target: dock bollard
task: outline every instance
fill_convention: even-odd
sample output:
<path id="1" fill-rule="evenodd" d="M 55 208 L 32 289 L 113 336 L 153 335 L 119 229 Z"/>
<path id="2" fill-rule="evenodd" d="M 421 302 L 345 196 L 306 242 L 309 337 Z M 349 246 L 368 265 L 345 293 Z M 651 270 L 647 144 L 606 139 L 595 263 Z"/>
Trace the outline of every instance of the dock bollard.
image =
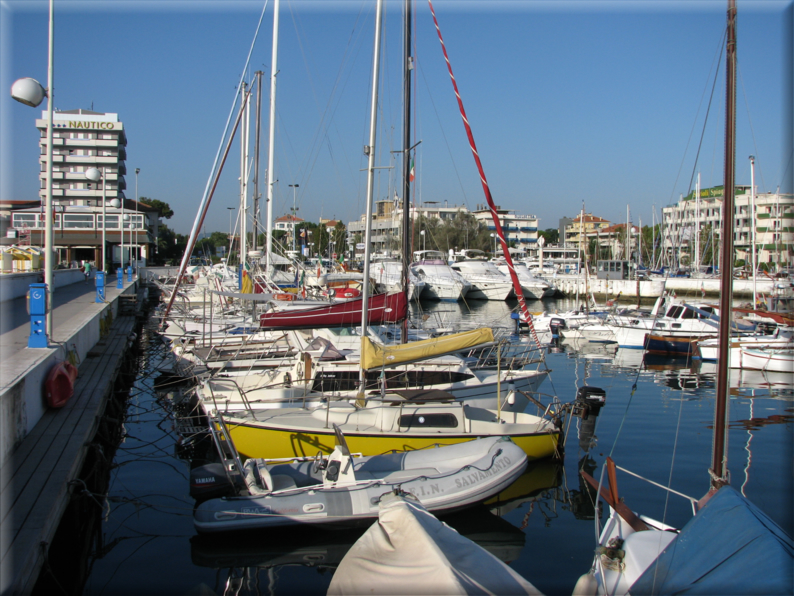
<path id="1" fill-rule="evenodd" d="M 123 289 L 123 268 L 118 268 L 117 271 L 117 289 Z"/>
<path id="2" fill-rule="evenodd" d="M 47 291 L 47 284 L 41 283 L 30 284 L 28 296 L 28 308 L 30 316 L 30 334 L 28 342 L 28 348 L 48 348 L 48 339 L 46 333 Z"/>
<path id="3" fill-rule="evenodd" d="M 105 303 L 105 273 L 101 271 L 97 271 L 95 277 L 96 292 L 95 303 Z"/>

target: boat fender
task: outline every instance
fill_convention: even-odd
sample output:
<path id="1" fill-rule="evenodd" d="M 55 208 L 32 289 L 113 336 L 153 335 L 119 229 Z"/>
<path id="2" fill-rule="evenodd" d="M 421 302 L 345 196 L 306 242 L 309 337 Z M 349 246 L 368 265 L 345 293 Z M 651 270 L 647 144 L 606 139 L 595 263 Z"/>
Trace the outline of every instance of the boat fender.
<path id="1" fill-rule="evenodd" d="M 595 596 L 597 593 L 598 582 L 593 573 L 586 573 L 579 577 L 573 591 L 573 596 Z"/>
<path id="2" fill-rule="evenodd" d="M 63 407 L 72 396 L 74 391 L 74 383 L 78 374 L 78 369 L 68 361 L 64 361 L 57 364 L 51 368 L 45 380 L 45 398 L 49 406 L 53 408 L 58 408 Z"/>

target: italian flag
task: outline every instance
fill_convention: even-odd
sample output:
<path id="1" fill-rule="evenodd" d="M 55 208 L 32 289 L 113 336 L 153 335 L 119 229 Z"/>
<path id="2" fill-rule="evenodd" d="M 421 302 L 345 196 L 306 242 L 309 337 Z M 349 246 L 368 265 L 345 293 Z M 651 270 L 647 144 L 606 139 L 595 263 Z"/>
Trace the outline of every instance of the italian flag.
<path id="1" fill-rule="evenodd" d="M 415 177 L 415 168 L 414 159 L 412 158 L 410 166 L 409 177 L 409 182 L 410 182 L 414 181 Z"/>

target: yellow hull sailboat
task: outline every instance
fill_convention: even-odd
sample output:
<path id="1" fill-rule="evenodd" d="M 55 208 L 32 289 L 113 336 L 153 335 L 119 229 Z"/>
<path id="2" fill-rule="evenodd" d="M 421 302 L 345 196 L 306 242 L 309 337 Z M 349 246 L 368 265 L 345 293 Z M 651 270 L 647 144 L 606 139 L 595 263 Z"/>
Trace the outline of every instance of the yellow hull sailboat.
<path id="1" fill-rule="evenodd" d="M 453 397 L 440 391 L 408 391 L 391 392 L 378 401 L 371 400 L 364 408 L 344 402 L 321 406 L 314 409 L 290 408 L 238 411 L 217 415 L 215 424 L 222 424 L 239 454 L 245 458 L 284 458 L 313 456 L 319 453 L 330 454 L 336 445 L 333 424 L 338 425 L 347 439 L 351 452 L 373 455 L 394 451 L 414 450 L 469 441 L 483 436 L 508 436 L 524 450 L 530 460 L 551 457 L 558 452 L 562 425 L 561 420 L 522 413 L 507 413 L 467 406 L 453 402 Z"/>

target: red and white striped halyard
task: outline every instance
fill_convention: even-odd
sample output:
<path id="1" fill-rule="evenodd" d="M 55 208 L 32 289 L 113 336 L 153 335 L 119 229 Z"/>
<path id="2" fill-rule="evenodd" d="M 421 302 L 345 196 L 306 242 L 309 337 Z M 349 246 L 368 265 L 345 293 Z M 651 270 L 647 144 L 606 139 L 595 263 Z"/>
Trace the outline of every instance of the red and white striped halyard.
<path id="1" fill-rule="evenodd" d="M 507 242 L 504 235 L 485 175 L 463 104 L 456 82 L 433 6 L 432 0 L 428 0 L 428 2 L 447 66 L 466 132 L 481 181 L 485 195 L 495 226 L 498 237 L 501 243 L 505 259 L 519 304 L 520 317 L 527 324 L 533 339 L 539 349 L 542 349 L 533 324 L 532 319 L 525 302 L 522 289 L 516 273 Z"/>

